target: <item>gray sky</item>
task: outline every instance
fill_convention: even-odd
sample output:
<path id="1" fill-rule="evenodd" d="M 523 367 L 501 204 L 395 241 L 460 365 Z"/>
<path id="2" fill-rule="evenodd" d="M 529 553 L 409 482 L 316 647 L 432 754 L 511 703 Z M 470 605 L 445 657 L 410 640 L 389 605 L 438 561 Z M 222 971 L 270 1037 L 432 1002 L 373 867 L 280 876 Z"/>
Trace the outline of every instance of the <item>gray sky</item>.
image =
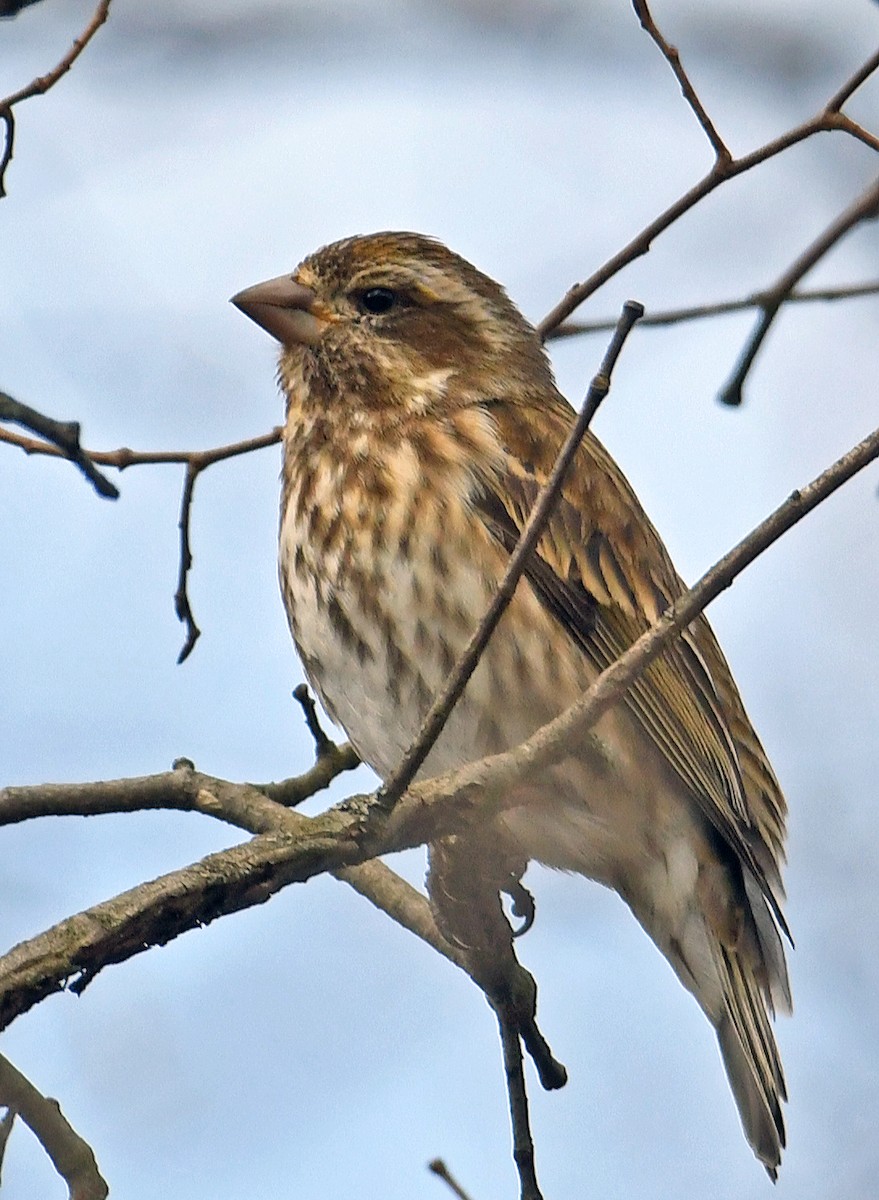
<path id="1" fill-rule="evenodd" d="M 385 227 L 432 232 L 500 280 L 533 320 L 707 170 L 710 153 L 668 70 L 624 3 L 221 3 L 117 3 L 109 23 L 56 90 L 19 107 L 16 154 L 0 209 L 0 387 L 39 409 L 81 422 L 90 447 L 196 448 L 258 434 L 280 420 L 271 341 L 226 303 L 240 287 L 285 270 L 322 242 Z M 499 1047 L 488 1007 L 465 978 L 332 879 L 317 881 L 102 974 L 81 998 L 54 996 L 11 1027 L 3 1048 L 91 1142 L 116 1197 L 443 1196 L 424 1164 L 441 1154 L 477 1200 L 515 1196 Z M 117 504 L 100 501 L 71 467 L 0 448 L 1 784 L 105 778 L 164 770 L 183 753 L 204 770 L 232 778 L 280 778 L 308 767 L 312 748 L 289 694 L 300 677 L 275 586 L 278 449 L 213 468 L 198 481 L 191 596 L 203 635 L 189 663 L 174 665 L 183 635 L 173 613 L 179 468 L 125 471 Z M 877 968 L 877 474 L 862 476 L 758 562 L 710 614 L 791 803 L 789 890 L 795 1018 L 778 1026 L 792 1100 L 778 1198 L 863 1197 L 879 1171 L 879 972 Z M 532 1095 L 539 1175 L 547 1198 L 704 1195 L 720 1200 L 768 1196 L 769 1182 L 745 1145 L 709 1026 L 617 898 L 583 881 L 531 870 L 539 920 L 518 948 L 541 985 L 541 1024 L 572 1079 L 561 1093 Z M 629 476 L 686 577 L 694 578 L 775 505 L 876 425 L 876 300 L 787 311 L 761 355 L 742 411 L 723 411 L 713 400 L 752 322 L 746 315 L 633 336 L 596 427 Z M 876 172 L 868 149 L 827 135 L 718 192 L 590 303 L 583 316 L 612 314 L 629 294 L 653 308 L 732 297 L 768 284 Z M 706 105 L 738 153 L 810 116 L 879 41 L 879 10 L 864 0 L 694 4 L 657 0 L 654 14 L 682 52 Z M 236 839 L 198 816 L 155 815 L 42 822 L 2 831 L 3 946 L 104 898 Z M 14 89 L 53 63 L 85 21 L 91 4 L 47 0 L 0 26 L 0 93 Z M 3 1167 L 10 1200 L 64 1194 L 35 1141 L 18 1130 Z M 877 229 L 866 226 L 841 245 L 810 282 L 848 282 L 877 276 Z M 583 338 L 553 349 L 560 386 L 577 403 L 604 347 Z M 851 109 L 872 129 L 879 127 L 876 81 Z M 424 857 L 410 854 L 398 866 L 420 883 Z M 332 794 L 371 785 L 365 770 Z"/>

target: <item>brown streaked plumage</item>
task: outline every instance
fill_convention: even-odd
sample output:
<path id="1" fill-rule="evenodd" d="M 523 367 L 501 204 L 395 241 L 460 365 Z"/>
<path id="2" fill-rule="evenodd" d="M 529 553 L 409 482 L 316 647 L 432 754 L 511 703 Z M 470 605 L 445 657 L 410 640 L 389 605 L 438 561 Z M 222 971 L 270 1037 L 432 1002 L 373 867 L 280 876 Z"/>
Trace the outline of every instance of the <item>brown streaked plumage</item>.
<path id="1" fill-rule="evenodd" d="M 234 302 L 282 342 L 279 377 L 287 401 L 280 539 L 280 579 L 291 630 L 310 681 L 365 760 L 385 778 L 416 734 L 427 707 L 481 617 L 574 417 L 558 392 L 540 339 L 497 284 L 436 241 L 411 233 L 384 233 L 337 242 L 308 257 L 294 273 L 241 292 Z M 785 803 L 708 621 L 701 617 L 540 784 L 523 785 L 518 804 L 473 837 L 434 848 L 429 887 L 440 918 L 464 907 L 461 861 L 492 876 L 517 878 L 529 859 L 588 876 L 618 891 L 714 1025 L 748 1141 L 774 1179 L 784 1143 L 784 1077 L 769 1018 L 776 1007 L 790 1010 L 790 995 L 780 935 Z M 571 703 L 681 592 L 683 584 L 630 486 L 597 437 L 587 434 L 538 550 L 472 678 L 422 770 L 426 776 L 517 744 Z"/>

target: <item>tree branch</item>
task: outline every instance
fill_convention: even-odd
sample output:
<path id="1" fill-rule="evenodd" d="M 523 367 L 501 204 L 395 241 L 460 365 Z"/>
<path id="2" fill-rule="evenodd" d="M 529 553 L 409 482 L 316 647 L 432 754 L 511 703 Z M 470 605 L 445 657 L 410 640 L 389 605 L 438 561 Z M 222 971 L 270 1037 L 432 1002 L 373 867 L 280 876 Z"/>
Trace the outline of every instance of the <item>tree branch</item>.
<path id="1" fill-rule="evenodd" d="M 509 1102 L 513 1147 L 513 1155 L 520 1181 L 520 1200 L 543 1200 L 537 1180 L 533 1141 L 531 1131 L 522 1051 L 518 1027 L 515 1021 L 501 1009 L 496 1011 L 501 1041 L 507 1093 Z"/>
<path id="2" fill-rule="evenodd" d="M 99 1171 L 92 1148 L 75 1132 L 63 1115 L 57 1101 L 43 1096 L 6 1058 L 0 1055 L 0 1106 L 5 1106 L 17 1114 L 32 1131 L 42 1145 L 56 1170 L 66 1183 L 69 1190 L 69 1200 L 104 1200 L 110 1190 Z"/>
<path id="3" fill-rule="evenodd" d="M 0 419 L 15 420 L 50 440 L 46 442 L 21 437 L 0 429 L 0 441 L 18 447 L 26 453 L 71 458 L 95 484 L 101 494 L 118 498 L 118 489 L 96 471 L 95 463 L 114 467 L 120 471 L 139 465 L 184 464 L 185 470 L 178 522 L 179 538 L 178 576 L 174 599 L 175 614 L 186 627 L 186 638 L 177 660 L 181 664 L 191 653 L 200 634 L 192 609 L 188 593 L 188 580 L 193 561 L 190 532 L 191 515 L 195 483 L 200 473 L 216 463 L 279 443 L 283 432 L 279 426 L 259 436 L 202 451 L 134 451 L 125 446 L 112 451 L 85 451 L 79 445 L 79 423 L 57 423 L 0 392 Z"/>
<path id="4" fill-rule="evenodd" d="M 639 328 L 668 326 L 695 320 L 744 311 L 763 306 L 772 298 L 772 289 L 766 289 L 738 299 L 656 311 L 647 311 L 639 321 Z M 793 290 L 781 298 L 784 305 L 829 302 L 875 295 L 879 294 L 879 281 L 819 289 Z M 616 319 L 602 319 L 588 322 L 566 322 L 549 333 L 546 340 L 551 341 L 612 330 L 616 324 Z"/>
<path id="5" fill-rule="evenodd" d="M 108 17 L 111 0 L 99 0 L 92 17 L 82 33 L 74 41 L 70 49 L 50 72 L 33 80 L 26 86 L 0 100 L 0 118 L 4 123 L 5 130 L 4 147 L 0 160 L 0 198 L 6 197 L 5 174 L 14 154 L 15 120 L 13 110 L 15 105 L 34 96 L 45 94 L 68 72 L 98 30 Z"/>
<path id="6" fill-rule="evenodd" d="M 0 421 L 9 421 L 29 429 L 47 439 L 53 445 L 46 451 L 71 460 L 92 484 L 98 494 L 105 498 L 118 499 L 119 490 L 96 468 L 93 457 L 80 446 L 81 427 L 78 422 L 59 422 L 16 400 L 5 392 L 0 391 Z"/>
<path id="7" fill-rule="evenodd" d="M 844 212 L 840 214 L 808 248 L 793 262 L 772 287 L 766 290 L 757 322 L 742 352 L 731 376 L 719 394 L 720 401 L 731 406 L 741 405 L 743 398 L 742 390 L 745 380 L 777 314 L 797 283 L 850 231 L 861 222 L 874 219 L 879 215 L 879 177 Z"/>
<path id="8" fill-rule="evenodd" d="M 655 238 L 728 179 L 735 177 L 770 159 L 816 133 L 840 129 L 879 150 L 879 140 L 842 114 L 839 109 L 879 66 L 879 54 L 873 54 L 845 83 L 816 115 L 748 154 L 735 158 L 725 159 L 718 156 L 706 175 L 647 225 L 624 247 L 610 258 L 584 282 L 575 284 L 543 319 L 538 326 L 538 332 L 545 338 L 568 318 L 575 309 L 612 277 L 636 259 L 649 251 Z"/>
<path id="9" fill-rule="evenodd" d="M 0 961 L 0 1028 L 48 995 L 68 987 L 78 994 L 105 965 L 126 959 L 227 913 L 263 902 L 289 883 L 303 881 L 318 873 L 352 867 L 378 855 L 412 847 L 464 829 L 471 822 L 488 820 L 512 803 L 512 785 L 541 772 L 566 754 L 566 748 L 619 699 L 644 669 L 752 561 L 846 481 L 879 456 L 879 428 L 808 485 L 791 496 L 698 581 L 607 670 L 572 707 L 517 748 L 410 787 L 390 814 L 374 797 L 356 796 L 312 819 L 288 811 L 283 816 L 290 833 L 270 832 L 134 889 L 67 920 L 10 951 Z M 231 784 L 194 773 L 188 782 L 163 780 L 176 787 L 196 787 L 198 811 L 213 812 L 237 804 L 249 807 L 254 823 L 270 801 L 247 785 Z M 116 781 L 96 788 L 154 787 L 145 781 Z"/>
<path id="10" fill-rule="evenodd" d="M 446 1183 L 449 1188 L 457 1198 L 457 1200 L 471 1200 L 470 1196 L 461 1186 L 448 1169 L 448 1167 L 442 1159 L 437 1158 L 431 1161 L 428 1165 L 429 1171 Z"/>
<path id="11" fill-rule="evenodd" d="M 709 116 L 691 83 L 681 61 L 678 49 L 667 42 L 658 28 L 651 14 L 646 0 L 632 0 L 633 7 L 641 25 L 657 46 L 669 64 L 680 86 L 683 95 L 711 144 L 717 162 L 728 163 L 732 161 L 732 156 Z"/>

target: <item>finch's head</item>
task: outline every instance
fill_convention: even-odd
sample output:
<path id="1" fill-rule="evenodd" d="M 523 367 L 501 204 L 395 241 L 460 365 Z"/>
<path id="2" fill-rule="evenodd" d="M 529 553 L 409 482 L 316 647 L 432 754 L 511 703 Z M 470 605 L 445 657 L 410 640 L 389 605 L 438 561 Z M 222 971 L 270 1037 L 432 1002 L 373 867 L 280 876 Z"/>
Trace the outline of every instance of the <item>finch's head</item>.
<path id="1" fill-rule="evenodd" d="M 315 384 L 322 380 L 332 392 L 397 405 L 424 388 L 426 380 L 443 381 L 443 388 L 465 404 L 472 396 L 489 397 L 502 385 L 507 392 L 536 393 L 552 386 L 550 369 L 539 337 L 498 284 L 438 242 L 419 234 L 387 232 L 345 239 L 326 246 L 304 260 L 293 273 L 253 286 L 233 297 L 233 303 L 282 343 L 281 376 L 303 375 Z"/>

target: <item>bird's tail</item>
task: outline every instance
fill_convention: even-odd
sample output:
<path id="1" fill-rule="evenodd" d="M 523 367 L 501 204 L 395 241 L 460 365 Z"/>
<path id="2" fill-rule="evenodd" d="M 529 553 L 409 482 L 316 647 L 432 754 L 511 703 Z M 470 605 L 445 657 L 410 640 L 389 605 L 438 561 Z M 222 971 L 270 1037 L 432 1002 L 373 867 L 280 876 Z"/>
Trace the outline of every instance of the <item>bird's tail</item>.
<path id="1" fill-rule="evenodd" d="M 731 949 L 713 939 L 714 958 L 722 990 L 722 1008 L 713 1018 L 726 1071 L 748 1141 L 774 1182 L 785 1142 L 785 1129 L 781 1106 L 787 1097 L 784 1075 L 770 1020 L 776 1006 L 790 1011 L 790 997 L 783 952 L 777 931 L 763 899 L 752 895 L 752 912 L 755 918 L 755 942 L 749 938 L 741 949 Z"/>

